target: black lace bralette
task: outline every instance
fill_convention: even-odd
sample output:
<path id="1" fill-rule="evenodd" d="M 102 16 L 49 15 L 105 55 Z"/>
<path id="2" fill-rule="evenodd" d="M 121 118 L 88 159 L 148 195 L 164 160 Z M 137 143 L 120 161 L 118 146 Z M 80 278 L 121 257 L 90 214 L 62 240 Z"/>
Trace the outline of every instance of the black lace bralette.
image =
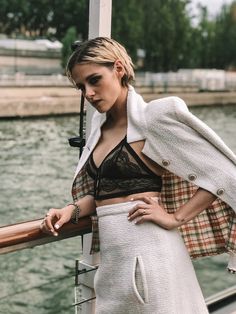
<path id="1" fill-rule="evenodd" d="M 126 137 L 110 151 L 104 159 L 99 167 L 96 166 L 93 158 L 93 154 L 92 152 L 85 166 L 89 176 L 91 176 L 94 181 L 94 196 L 95 200 L 100 200 L 118 197 L 125 196 L 137 193 L 156 191 L 160 192 L 162 187 L 162 178 L 149 169 L 130 145 L 128 144 Z"/>

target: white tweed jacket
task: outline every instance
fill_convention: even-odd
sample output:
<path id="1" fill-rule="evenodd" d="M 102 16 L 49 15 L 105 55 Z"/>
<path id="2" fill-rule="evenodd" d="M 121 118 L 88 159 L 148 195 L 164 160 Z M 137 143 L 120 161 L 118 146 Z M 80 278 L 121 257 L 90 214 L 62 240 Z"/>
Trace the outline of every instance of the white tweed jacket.
<path id="1" fill-rule="evenodd" d="M 178 176 L 190 182 L 211 192 L 221 199 L 236 211 L 236 156 L 224 143 L 216 133 L 204 123 L 192 114 L 189 111 L 184 101 L 177 97 L 168 97 L 145 103 L 142 97 L 135 92 L 134 88 L 130 85 L 127 100 L 127 115 L 128 119 L 127 134 L 127 140 L 129 143 L 141 140 L 145 140 L 145 144 L 143 149 L 143 153 L 160 165 Z M 86 144 L 82 155 L 79 161 L 75 175 L 76 176 L 83 166 L 100 138 L 102 125 L 106 119 L 106 114 L 101 114 L 95 111 L 92 121 L 92 126 L 90 135 Z"/>

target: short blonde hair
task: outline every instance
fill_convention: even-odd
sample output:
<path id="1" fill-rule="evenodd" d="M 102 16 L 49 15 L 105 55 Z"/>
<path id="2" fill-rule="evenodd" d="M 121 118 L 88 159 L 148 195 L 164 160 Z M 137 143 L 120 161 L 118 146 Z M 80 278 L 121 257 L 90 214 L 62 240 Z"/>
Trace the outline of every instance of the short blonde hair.
<path id="1" fill-rule="evenodd" d="M 132 61 L 126 50 L 123 46 L 113 39 L 105 37 L 98 37 L 93 39 L 82 42 L 74 45 L 75 50 L 69 58 L 66 69 L 66 73 L 70 81 L 73 83 L 72 74 L 73 67 L 77 64 L 86 63 L 94 63 L 106 66 L 112 66 L 116 60 L 120 60 L 125 70 L 125 74 L 122 79 L 121 82 L 123 86 L 128 86 L 129 83 L 135 79 L 134 70 L 134 66 Z"/>

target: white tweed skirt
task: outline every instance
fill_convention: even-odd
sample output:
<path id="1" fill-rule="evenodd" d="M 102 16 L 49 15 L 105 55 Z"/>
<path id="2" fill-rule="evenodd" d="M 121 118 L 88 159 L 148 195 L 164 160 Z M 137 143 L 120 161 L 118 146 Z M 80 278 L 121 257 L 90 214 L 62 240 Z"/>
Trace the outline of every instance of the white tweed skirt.
<path id="1" fill-rule="evenodd" d="M 94 280 L 95 291 L 96 295 L 96 314 L 192 314 L 204 314 L 208 312 L 192 263 L 182 238 L 177 230 L 168 231 L 151 222 L 146 222 L 137 226 L 134 222 L 128 221 L 127 216 L 129 210 L 139 202 L 127 202 L 118 204 L 101 206 L 97 208 L 97 212 L 99 224 L 100 248 L 100 264 Z"/>

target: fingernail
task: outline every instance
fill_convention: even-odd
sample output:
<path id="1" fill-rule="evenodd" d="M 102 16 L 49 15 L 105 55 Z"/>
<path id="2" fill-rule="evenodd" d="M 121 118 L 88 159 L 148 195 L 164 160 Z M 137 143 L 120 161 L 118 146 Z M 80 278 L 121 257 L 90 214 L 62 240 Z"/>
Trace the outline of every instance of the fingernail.
<path id="1" fill-rule="evenodd" d="M 53 233 L 55 231 L 53 229 L 49 229 L 51 230 L 49 231 Z"/>
<path id="2" fill-rule="evenodd" d="M 60 227 L 60 225 L 59 224 L 55 224 L 54 227 L 55 229 L 59 229 Z"/>
<path id="3" fill-rule="evenodd" d="M 54 236 L 58 236 L 58 233 L 56 232 L 53 233 Z"/>
<path id="4" fill-rule="evenodd" d="M 135 199 L 133 198 L 129 199 L 132 201 Z"/>

